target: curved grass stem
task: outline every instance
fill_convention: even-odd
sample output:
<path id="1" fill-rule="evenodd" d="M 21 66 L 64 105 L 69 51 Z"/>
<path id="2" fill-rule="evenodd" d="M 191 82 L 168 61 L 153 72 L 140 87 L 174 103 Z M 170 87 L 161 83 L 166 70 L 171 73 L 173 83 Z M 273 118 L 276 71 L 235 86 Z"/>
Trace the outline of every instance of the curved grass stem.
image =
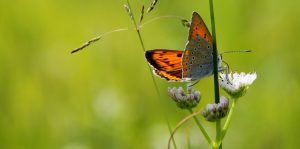
<path id="1" fill-rule="evenodd" d="M 208 143 L 209 143 L 212 147 L 214 143 L 215 144 L 211 139 L 199 121 L 196 116 L 201 113 L 200 112 L 199 110 L 199 112 L 195 112 L 195 113 L 190 109 L 189 111 L 192 113 L 186 117 L 179 122 L 176 126 L 171 133 L 171 135 L 168 142 L 168 149 L 170 149 L 170 143 L 174 135 L 179 128 L 185 123 L 192 118 L 194 118 L 195 119 L 196 117 L 196 122 L 202 132 L 205 132 L 203 133 L 205 137 L 206 138 Z"/>
<path id="2" fill-rule="evenodd" d="M 185 18 L 183 17 L 172 15 L 168 15 L 164 16 L 159 16 L 151 19 L 140 25 L 139 28 L 142 28 L 143 26 L 153 22 L 157 20 L 168 18 L 170 19 L 174 19 L 185 20 Z"/>
<path id="3" fill-rule="evenodd" d="M 105 36 L 116 32 L 126 31 L 130 29 L 125 28 L 121 28 L 119 29 L 118 29 L 104 33 L 100 35 L 89 40 L 79 47 L 71 51 L 71 54 L 75 53 L 81 50 L 82 50 L 88 46 L 89 46 L 94 43 L 96 42 Z"/>
<path id="4" fill-rule="evenodd" d="M 142 37 L 138 26 L 135 19 L 133 14 L 130 12 L 129 16 L 130 14 L 130 16 L 136 31 L 137 31 L 138 37 L 142 47 L 143 52 L 145 52 L 146 51 Z M 154 75 L 151 73 L 152 80 L 154 84 L 157 94 L 160 96 L 160 93 L 156 82 L 154 78 Z M 131 7 L 129 1 L 130 0 L 127 0 L 127 4 L 130 11 L 131 11 Z M 150 72 L 151 72 L 151 67 L 148 65 L 147 65 Z"/>
<path id="5" fill-rule="evenodd" d="M 202 125 L 196 116 L 193 116 L 194 119 L 197 125 L 203 134 L 208 143 L 212 146 L 215 144 L 210 137 L 203 126 Z M 193 114 L 193 113 L 192 109 L 188 109 L 191 114 Z"/>
<path id="6" fill-rule="evenodd" d="M 169 121 L 167 120 L 168 129 L 170 134 L 172 135 L 171 138 L 174 148 L 175 149 L 177 149 L 177 146 L 174 138 L 172 134 L 172 131 Z M 169 146 L 169 145 L 168 144 L 168 146 Z"/>

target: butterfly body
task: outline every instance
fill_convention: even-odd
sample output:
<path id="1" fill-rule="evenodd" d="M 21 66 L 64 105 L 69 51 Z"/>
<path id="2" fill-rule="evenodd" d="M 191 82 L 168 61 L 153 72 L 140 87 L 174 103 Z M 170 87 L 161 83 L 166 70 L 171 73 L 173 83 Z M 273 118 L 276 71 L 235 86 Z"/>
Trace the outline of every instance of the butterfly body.
<path id="1" fill-rule="evenodd" d="M 146 51 L 145 56 L 150 65 L 154 67 L 154 72 L 159 76 L 169 81 L 192 81 L 199 80 L 202 78 L 209 76 L 213 74 L 213 53 L 212 38 L 206 26 L 201 18 L 198 13 L 194 12 L 193 15 L 190 28 L 188 40 L 184 51 L 173 50 L 159 49 L 152 50 Z M 221 56 L 218 56 L 218 66 L 221 67 Z"/>

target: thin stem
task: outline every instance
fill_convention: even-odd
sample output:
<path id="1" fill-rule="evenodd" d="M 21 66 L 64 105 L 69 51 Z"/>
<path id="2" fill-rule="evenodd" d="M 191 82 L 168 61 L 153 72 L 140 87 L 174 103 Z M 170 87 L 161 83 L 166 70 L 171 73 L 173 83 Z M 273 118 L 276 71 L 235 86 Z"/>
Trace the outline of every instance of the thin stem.
<path id="1" fill-rule="evenodd" d="M 218 56 L 216 38 L 215 21 L 214 15 L 213 0 L 208 1 L 210 2 L 210 7 L 211 23 L 212 30 L 213 46 L 213 56 L 214 72 L 214 79 L 215 95 L 215 103 L 219 103 L 219 91 L 218 74 L 218 62 L 217 58 Z"/>
<path id="2" fill-rule="evenodd" d="M 142 39 L 141 34 L 139 29 L 137 28 L 136 30 L 141 44 L 142 48 L 144 52 L 146 51 L 143 40 Z M 137 27 L 137 26 L 136 25 L 136 27 Z"/>
<path id="3" fill-rule="evenodd" d="M 214 9 L 213 4 L 213 0 L 209 0 L 210 9 L 211 23 L 212 30 L 213 46 L 213 56 L 214 74 L 214 81 L 215 99 L 215 103 L 219 103 L 220 96 L 219 93 L 218 73 L 218 63 L 217 56 L 218 58 L 217 46 L 216 31 L 215 26 Z M 221 121 L 220 119 L 216 121 L 216 140 L 217 142 L 221 141 Z M 219 149 L 222 149 L 222 144 L 220 144 Z"/>
<path id="4" fill-rule="evenodd" d="M 133 14 L 131 14 L 131 18 L 137 32 L 139 39 L 140 42 L 142 47 L 143 52 L 144 52 L 146 51 L 142 37 L 138 26 L 135 19 Z M 154 84 L 157 94 L 160 96 L 160 93 L 156 82 L 152 73 L 151 74 L 152 80 Z M 127 4 L 130 10 L 131 10 L 131 6 L 130 5 L 129 0 L 127 0 Z M 150 72 L 151 72 L 151 67 L 148 65 L 147 65 Z"/>
<path id="5" fill-rule="evenodd" d="M 188 129 L 186 134 L 187 138 L 186 137 L 187 141 L 187 149 L 191 149 L 190 135 L 190 130 Z"/>
<path id="6" fill-rule="evenodd" d="M 131 28 L 122 28 L 118 29 L 104 33 L 100 35 L 89 40 L 79 47 L 71 51 L 71 54 L 75 53 L 86 48 L 87 47 L 103 38 L 104 36 L 109 35 L 112 33 L 123 31 L 131 30 Z M 143 41 L 141 39 L 140 29 L 144 27 L 144 26 L 157 20 L 167 18 L 171 18 L 175 19 L 184 20 L 184 18 L 179 16 L 168 15 L 166 16 L 162 16 L 154 18 L 144 23 L 139 25 L 138 27 L 138 31 L 139 39 L 141 43 L 143 51 L 145 51 L 145 49 Z M 133 30 L 137 30 L 135 26 L 133 29 Z"/>
<path id="7" fill-rule="evenodd" d="M 220 119 L 216 121 L 216 142 L 222 142 L 221 137 L 221 131 L 222 133 L 221 129 L 222 131 L 221 126 L 221 120 Z M 221 149 L 222 147 L 221 143 L 219 147 Z"/>
<path id="8" fill-rule="evenodd" d="M 177 147 L 176 143 L 172 134 L 172 130 L 170 124 L 168 120 L 166 120 L 167 122 L 168 128 L 171 135 L 172 142 L 174 147 L 174 149 L 177 149 Z"/>
<path id="9" fill-rule="evenodd" d="M 170 143 L 172 139 L 172 138 L 178 129 L 189 120 L 194 117 L 198 115 L 199 113 L 200 115 L 200 111 L 193 113 L 187 116 L 178 123 L 177 124 L 172 132 L 170 137 L 168 141 L 168 149 L 170 149 Z"/>
<path id="10" fill-rule="evenodd" d="M 133 13 L 131 13 L 131 19 L 135 28 L 135 29 L 137 32 L 140 43 L 142 47 L 143 52 L 145 52 L 146 51 L 144 43 L 141 35 L 140 28 L 140 26 L 139 28 L 134 17 Z M 161 96 L 156 82 L 154 78 L 154 75 L 151 73 L 151 77 L 155 87 L 157 93 L 159 97 Z M 171 135 L 171 139 L 173 143 L 175 149 L 177 149 L 176 143 L 173 137 L 173 135 Z M 130 12 L 131 11 L 131 7 L 129 1 L 130 0 L 127 0 L 127 4 L 129 8 Z M 171 128 L 169 123 L 167 120 L 167 124 L 170 132 L 171 132 Z M 151 70 L 150 66 L 148 65 L 147 65 L 150 72 L 151 72 Z"/>
<path id="11" fill-rule="evenodd" d="M 230 110 L 227 118 L 225 122 L 224 126 L 222 130 L 221 140 L 223 140 L 225 136 L 231 121 L 232 116 L 235 108 L 236 102 L 237 99 L 233 99 L 233 102 L 230 108 Z"/>
<path id="12" fill-rule="evenodd" d="M 193 116 L 194 119 L 197 125 L 203 134 L 208 143 L 213 146 L 215 144 L 210 137 L 203 126 L 202 125 L 196 116 Z M 191 114 L 193 113 L 192 109 L 188 109 Z"/>
<path id="13" fill-rule="evenodd" d="M 142 28 L 143 26 L 153 22 L 160 19 L 166 18 L 170 18 L 182 20 L 185 20 L 185 18 L 183 17 L 172 15 L 165 15 L 167 16 L 162 16 L 156 17 L 148 21 L 147 21 L 139 26 L 139 28 Z"/>
<path id="14" fill-rule="evenodd" d="M 71 55 L 72 54 L 81 50 L 82 50 L 88 46 L 89 46 L 94 43 L 98 41 L 105 36 L 116 32 L 125 31 L 130 30 L 126 28 L 121 28 L 119 29 L 118 29 L 104 33 L 98 36 L 93 38 L 86 42 L 84 44 L 77 48 L 71 51 Z"/>
<path id="15" fill-rule="evenodd" d="M 142 49 L 145 53 L 146 50 L 142 39 L 141 34 L 139 30 L 138 26 L 135 19 L 134 15 L 131 13 L 131 18 L 133 19 L 131 19 L 133 23 L 133 25 L 134 25 L 138 35 L 142 48 Z M 129 0 L 127 0 L 127 4 L 130 10 L 131 10 L 131 6 L 130 5 Z"/>

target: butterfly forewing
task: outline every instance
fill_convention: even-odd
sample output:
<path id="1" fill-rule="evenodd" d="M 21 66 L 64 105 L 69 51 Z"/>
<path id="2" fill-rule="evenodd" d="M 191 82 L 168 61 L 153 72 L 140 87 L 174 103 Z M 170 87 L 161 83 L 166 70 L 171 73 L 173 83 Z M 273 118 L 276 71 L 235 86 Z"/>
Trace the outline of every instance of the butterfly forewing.
<path id="1" fill-rule="evenodd" d="M 193 12 L 193 14 L 190 28 L 189 32 L 189 36 L 188 40 L 194 39 L 198 37 L 199 36 L 204 39 L 209 43 L 212 44 L 212 37 L 210 33 L 203 20 L 197 12 Z"/>
<path id="2" fill-rule="evenodd" d="M 172 50 L 160 49 L 155 49 L 157 50 L 152 50 L 146 51 L 145 56 L 147 60 L 150 64 L 152 66 L 156 69 L 155 70 L 154 72 L 158 75 L 166 79 L 167 80 L 174 81 L 178 81 L 182 80 L 182 59 L 183 51 Z"/>
<path id="3" fill-rule="evenodd" d="M 190 29 L 188 41 L 185 48 L 182 64 L 183 68 L 183 78 L 186 78 L 192 80 L 198 80 L 206 76 L 207 76 L 211 75 L 213 70 L 212 43 L 212 39 L 210 34 L 208 30 L 201 17 L 195 12 L 194 11 L 193 15 Z"/>

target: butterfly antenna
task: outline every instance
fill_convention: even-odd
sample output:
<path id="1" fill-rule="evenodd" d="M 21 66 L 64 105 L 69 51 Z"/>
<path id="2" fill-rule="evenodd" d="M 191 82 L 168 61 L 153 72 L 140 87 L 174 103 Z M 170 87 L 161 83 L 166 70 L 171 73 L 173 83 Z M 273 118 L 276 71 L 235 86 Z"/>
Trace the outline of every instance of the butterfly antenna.
<path id="1" fill-rule="evenodd" d="M 222 62 L 226 65 L 226 69 L 224 70 L 226 70 L 226 74 L 228 74 L 230 70 L 229 64 L 225 61 L 223 60 Z"/>
<path id="2" fill-rule="evenodd" d="M 228 73 L 229 75 L 230 68 L 228 63 L 224 61 L 222 61 L 226 66 L 226 70 L 225 68 L 226 72 L 225 70 L 226 76 L 227 83 L 228 82 L 231 84 L 229 80 Z"/>
<path id="3" fill-rule="evenodd" d="M 250 50 L 233 50 L 231 51 L 226 51 L 221 53 L 221 55 L 225 53 L 236 53 L 249 52 L 253 52 Z"/>

